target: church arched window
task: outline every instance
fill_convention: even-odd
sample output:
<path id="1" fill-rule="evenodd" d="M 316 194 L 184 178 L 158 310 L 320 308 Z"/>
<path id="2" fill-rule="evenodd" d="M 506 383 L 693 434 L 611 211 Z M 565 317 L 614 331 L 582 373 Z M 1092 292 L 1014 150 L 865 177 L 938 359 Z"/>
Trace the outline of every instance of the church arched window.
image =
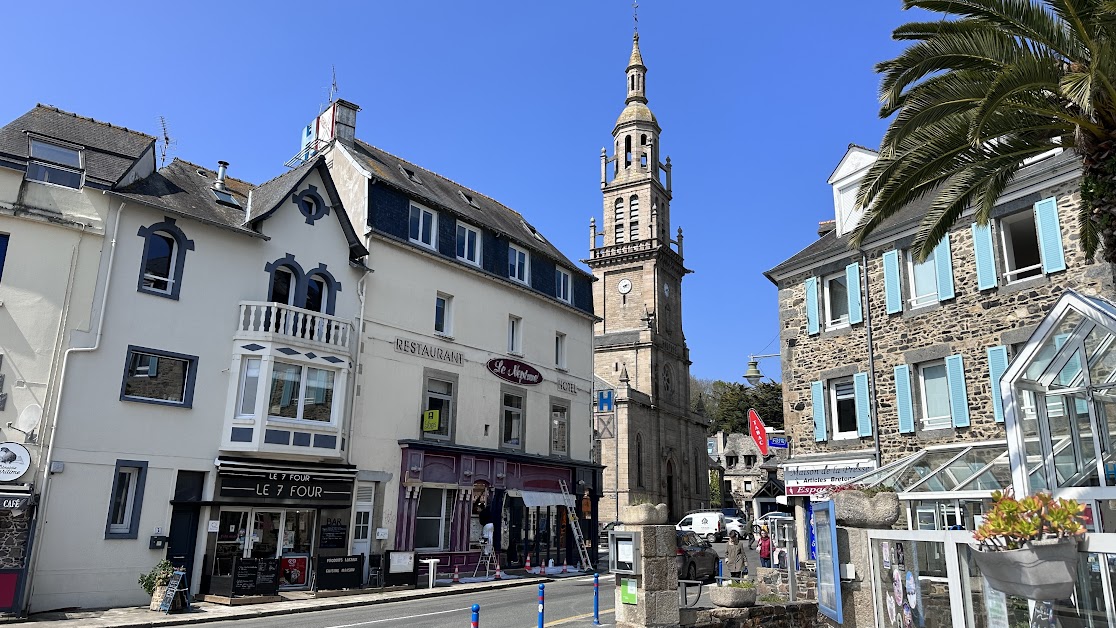
<path id="1" fill-rule="evenodd" d="M 629 167 L 632 162 L 632 139 L 630 135 L 625 137 L 625 167 Z"/>
<path id="2" fill-rule="evenodd" d="M 636 439 L 636 473 L 637 485 L 642 488 L 644 485 L 643 460 L 642 447 L 642 439 L 641 435 L 637 434 Z"/>

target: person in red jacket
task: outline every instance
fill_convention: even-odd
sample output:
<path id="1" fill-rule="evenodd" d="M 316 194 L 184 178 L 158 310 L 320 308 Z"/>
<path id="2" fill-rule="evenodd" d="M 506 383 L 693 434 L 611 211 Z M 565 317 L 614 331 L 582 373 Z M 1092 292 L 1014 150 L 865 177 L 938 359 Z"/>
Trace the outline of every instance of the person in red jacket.
<path id="1" fill-rule="evenodd" d="M 767 531 L 762 530 L 758 546 L 759 550 L 760 566 L 768 568 L 772 566 L 771 560 L 772 554 L 772 544 L 771 539 Z"/>

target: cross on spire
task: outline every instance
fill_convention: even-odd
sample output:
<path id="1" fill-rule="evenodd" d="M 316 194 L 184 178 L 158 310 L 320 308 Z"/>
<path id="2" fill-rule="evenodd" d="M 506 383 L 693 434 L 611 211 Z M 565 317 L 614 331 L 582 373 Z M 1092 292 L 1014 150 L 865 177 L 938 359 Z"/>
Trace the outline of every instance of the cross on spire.
<path id="1" fill-rule="evenodd" d="M 638 34 L 638 0 L 634 0 L 632 5 L 633 7 L 634 32 Z"/>

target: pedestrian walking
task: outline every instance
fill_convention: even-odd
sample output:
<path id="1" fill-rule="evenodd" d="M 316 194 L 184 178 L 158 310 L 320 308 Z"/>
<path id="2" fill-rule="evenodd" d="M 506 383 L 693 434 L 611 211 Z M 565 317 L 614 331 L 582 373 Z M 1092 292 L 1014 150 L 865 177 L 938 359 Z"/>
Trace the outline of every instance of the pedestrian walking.
<path id="1" fill-rule="evenodd" d="M 771 568 L 772 547 L 772 543 L 769 535 L 767 531 L 763 530 L 760 537 L 759 544 L 760 565 L 767 568 Z"/>
<path id="2" fill-rule="evenodd" d="M 748 574 L 747 564 L 747 560 L 745 555 L 741 538 L 738 532 L 734 530 L 730 533 L 726 549 L 726 556 L 725 563 L 731 577 L 734 579 L 740 578 L 742 574 Z"/>

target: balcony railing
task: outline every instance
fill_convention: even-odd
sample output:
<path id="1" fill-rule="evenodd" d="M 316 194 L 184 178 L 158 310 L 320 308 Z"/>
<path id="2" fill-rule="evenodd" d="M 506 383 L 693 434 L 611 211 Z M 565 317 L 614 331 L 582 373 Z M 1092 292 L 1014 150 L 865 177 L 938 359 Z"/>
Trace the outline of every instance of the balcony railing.
<path id="1" fill-rule="evenodd" d="M 311 343 L 340 350 L 346 352 L 350 352 L 354 326 L 349 322 L 337 317 L 301 308 L 270 302 L 240 302 L 239 336 L 265 339 L 266 336 L 281 336 L 296 342 Z"/>

